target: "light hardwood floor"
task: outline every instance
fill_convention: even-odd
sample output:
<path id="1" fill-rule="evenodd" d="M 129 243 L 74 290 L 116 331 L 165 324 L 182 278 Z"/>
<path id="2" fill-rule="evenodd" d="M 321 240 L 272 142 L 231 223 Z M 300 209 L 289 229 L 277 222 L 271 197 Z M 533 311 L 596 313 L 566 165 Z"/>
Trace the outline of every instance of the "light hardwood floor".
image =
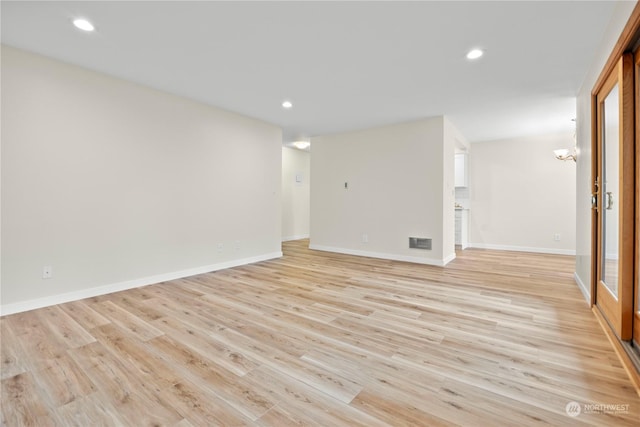
<path id="1" fill-rule="evenodd" d="M 2 382 L 2 424 L 9 426 L 157 426 L 311 425 L 320 426 L 517 426 L 538 425 L 639 426 L 640 401 L 611 346 L 572 279 L 573 257 L 467 249 L 445 268 L 348 256 L 308 250 L 307 241 L 285 242 L 283 258 L 46 308 L 1 318 Z M 572 401 L 582 404 L 619 404 L 617 413 L 600 409 L 569 418 L 564 408 Z"/>

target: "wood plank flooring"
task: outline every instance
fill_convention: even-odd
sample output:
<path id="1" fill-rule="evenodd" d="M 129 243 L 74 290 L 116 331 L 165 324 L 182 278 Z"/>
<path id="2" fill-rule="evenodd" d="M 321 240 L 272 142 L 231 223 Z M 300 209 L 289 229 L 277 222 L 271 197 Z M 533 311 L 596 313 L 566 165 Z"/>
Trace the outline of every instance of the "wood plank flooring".
<path id="1" fill-rule="evenodd" d="M 572 279 L 574 257 L 467 249 L 445 268 L 348 256 L 308 250 L 308 241 L 285 242 L 283 258 L 13 315 L 1 317 L 1 425 L 12 426 L 395 426 L 530 426 L 640 426 L 640 400 L 607 339 Z M 572 417 L 565 412 L 568 402 L 577 402 L 582 413 Z"/>

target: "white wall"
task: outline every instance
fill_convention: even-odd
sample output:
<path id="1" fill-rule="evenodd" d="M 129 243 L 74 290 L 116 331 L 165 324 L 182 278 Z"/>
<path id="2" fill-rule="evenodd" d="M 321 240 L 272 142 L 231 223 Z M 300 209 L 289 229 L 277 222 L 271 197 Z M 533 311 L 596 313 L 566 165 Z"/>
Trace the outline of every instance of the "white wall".
<path id="1" fill-rule="evenodd" d="M 470 209 L 470 245 L 474 247 L 567 254 L 575 254 L 575 197 L 576 185 L 575 176 L 576 164 L 570 160 L 566 162 L 555 159 L 553 150 L 573 146 L 573 133 L 558 133 L 547 135 L 477 143 L 473 144 L 469 156 L 469 163 L 471 204 Z M 560 234 L 560 241 L 554 241 L 554 234 Z"/>
<path id="2" fill-rule="evenodd" d="M 17 311 L 281 255 L 281 130 L 275 126 L 8 47 L 2 48 L 2 313 Z M 53 266 L 53 279 L 42 280 L 43 265 Z"/>
<path id="3" fill-rule="evenodd" d="M 309 237 L 310 206 L 310 153 L 308 152 L 283 146 L 282 151 L 282 241 L 301 239 Z"/>
<path id="4" fill-rule="evenodd" d="M 443 155 L 442 159 L 443 163 L 443 230 L 445 230 L 443 237 L 443 253 L 445 258 L 453 259 L 455 256 L 455 204 L 456 200 L 455 177 L 455 157 L 456 151 L 468 150 L 469 144 L 466 139 L 449 120 L 447 117 L 444 117 L 443 126 Z"/>
<path id="5" fill-rule="evenodd" d="M 453 148 L 443 142 L 446 119 L 439 117 L 418 121 L 348 133 L 312 138 L 311 164 L 313 175 L 311 186 L 311 248 L 430 264 L 443 265 L 455 256 L 453 249 L 454 236 L 453 189 Z M 433 238 L 433 250 L 408 249 L 408 237 Z M 445 202 L 451 205 L 450 224 L 447 217 L 444 229 Z M 363 242 L 363 234 L 368 235 L 368 242 Z M 349 189 L 343 188 L 346 181 Z"/>
<path id="6" fill-rule="evenodd" d="M 595 50 L 593 60 L 577 96 L 577 135 L 578 153 L 576 181 L 576 273 L 575 278 L 586 299 L 590 301 L 591 261 L 591 163 L 592 159 L 591 146 L 591 91 L 635 6 L 637 2 L 618 2 L 608 26 L 604 32 L 600 46 Z"/>

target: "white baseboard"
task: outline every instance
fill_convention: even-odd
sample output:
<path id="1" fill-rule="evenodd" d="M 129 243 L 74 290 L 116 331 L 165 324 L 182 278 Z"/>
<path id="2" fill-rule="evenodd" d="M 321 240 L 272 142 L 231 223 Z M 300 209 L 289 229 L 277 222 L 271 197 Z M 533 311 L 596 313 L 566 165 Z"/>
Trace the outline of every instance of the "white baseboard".
<path id="1" fill-rule="evenodd" d="M 297 235 L 285 237 L 282 238 L 282 242 L 298 240 L 305 239 L 309 238 L 311 236 L 308 234 L 300 234 L 302 235 Z"/>
<path id="2" fill-rule="evenodd" d="M 587 287 L 577 273 L 578 272 L 574 272 L 574 279 L 583 295 L 588 305 L 592 304 L 591 303 L 590 289 L 588 288 Z"/>
<path id="3" fill-rule="evenodd" d="M 455 252 L 444 258 L 443 263 L 442 265 L 444 266 L 448 264 L 449 262 L 453 261 L 456 257 L 456 256 Z"/>
<path id="4" fill-rule="evenodd" d="M 576 255 L 576 250 L 560 249 L 550 248 L 528 247 L 519 246 L 501 245 L 492 244 L 476 243 L 470 243 L 469 247 L 473 248 L 486 249 L 496 250 L 511 251 L 524 252 L 541 253 L 563 255 Z"/>
<path id="5" fill-rule="evenodd" d="M 274 252 L 266 254 L 209 265 L 157 275 L 101 286 L 25 301 L 15 303 L 5 304 L 0 306 L 0 316 L 12 314 L 69 302 L 149 285 L 215 271 L 282 257 L 282 252 Z"/>
<path id="6" fill-rule="evenodd" d="M 375 258 L 415 263 L 436 266 L 444 266 L 454 258 L 455 258 L 455 254 L 453 254 L 453 258 L 450 256 L 443 260 L 431 259 L 427 259 L 419 257 L 410 256 L 395 254 L 384 253 L 364 251 L 345 248 L 340 248 L 314 244 L 309 244 L 309 249 L 352 255 Z"/>

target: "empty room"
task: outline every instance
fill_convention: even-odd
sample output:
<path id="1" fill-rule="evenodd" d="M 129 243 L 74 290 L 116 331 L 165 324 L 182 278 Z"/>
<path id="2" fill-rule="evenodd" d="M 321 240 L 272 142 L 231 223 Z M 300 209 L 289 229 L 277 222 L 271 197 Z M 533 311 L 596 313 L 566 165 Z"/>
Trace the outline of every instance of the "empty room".
<path id="1" fill-rule="evenodd" d="M 639 426 L 640 410 L 640 3 L 633 1 L 1 1 L 0 243 L 0 424 L 4 426 Z"/>

